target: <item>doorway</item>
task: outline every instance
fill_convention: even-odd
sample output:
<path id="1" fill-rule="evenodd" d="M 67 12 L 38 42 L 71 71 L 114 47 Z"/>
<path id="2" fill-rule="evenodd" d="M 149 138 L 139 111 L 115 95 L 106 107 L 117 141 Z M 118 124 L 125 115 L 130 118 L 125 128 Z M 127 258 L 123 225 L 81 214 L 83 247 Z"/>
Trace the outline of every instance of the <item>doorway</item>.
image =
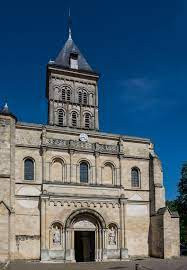
<path id="1" fill-rule="evenodd" d="M 95 259 L 95 232 L 93 231 L 75 231 L 75 235 L 74 239 L 75 243 L 74 242 L 75 250 L 75 258 L 76 262 L 83 262 L 94 261 Z"/>

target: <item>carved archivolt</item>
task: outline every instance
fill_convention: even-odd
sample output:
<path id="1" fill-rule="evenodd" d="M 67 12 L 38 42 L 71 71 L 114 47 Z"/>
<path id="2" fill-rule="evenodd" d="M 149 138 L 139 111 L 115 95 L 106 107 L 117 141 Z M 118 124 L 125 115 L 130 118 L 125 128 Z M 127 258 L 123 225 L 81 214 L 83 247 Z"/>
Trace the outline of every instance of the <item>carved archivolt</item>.
<path id="1" fill-rule="evenodd" d="M 68 218 L 67 219 L 65 224 L 65 228 L 70 228 L 75 226 L 73 225 L 80 221 L 88 221 L 90 226 L 94 226 L 98 228 L 106 228 L 106 224 L 104 219 L 101 214 L 94 210 L 95 209 L 90 209 L 84 208 L 82 209 L 78 209 L 72 212 Z M 91 222 L 93 224 L 91 225 L 90 224 Z M 88 223 L 87 224 L 88 226 Z"/>

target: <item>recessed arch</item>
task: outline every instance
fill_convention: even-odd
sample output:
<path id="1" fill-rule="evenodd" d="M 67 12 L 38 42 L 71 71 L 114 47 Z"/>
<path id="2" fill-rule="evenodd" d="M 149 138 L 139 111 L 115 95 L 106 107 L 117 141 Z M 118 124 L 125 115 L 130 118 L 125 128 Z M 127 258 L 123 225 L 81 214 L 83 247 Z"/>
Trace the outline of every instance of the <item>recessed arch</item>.
<path id="1" fill-rule="evenodd" d="M 51 163 L 53 163 L 57 160 L 63 164 L 67 163 L 66 162 L 63 157 L 59 156 L 54 156 L 53 158 L 52 156 Z"/>
<path id="2" fill-rule="evenodd" d="M 51 222 L 49 226 L 49 230 L 50 229 L 52 228 L 54 224 L 58 223 L 59 224 L 63 227 L 64 227 L 63 221 L 62 223 L 60 220 L 55 220 Z"/>
<path id="3" fill-rule="evenodd" d="M 111 185 L 114 184 L 115 180 L 114 182 L 115 176 L 115 167 L 113 163 L 109 161 L 105 161 L 105 162 L 102 168 L 102 182 L 103 184 L 107 184 Z"/>
<path id="4" fill-rule="evenodd" d="M 50 180 L 53 181 L 60 181 L 60 182 L 64 180 L 64 174 L 65 164 L 64 160 L 60 157 L 54 157 L 52 160 L 50 168 Z"/>
<path id="5" fill-rule="evenodd" d="M 106 160 L 103 162 L 103 166 L 109 165 L 114 167 L 115 168 L 116 168 L 116 164 L 112 161 L 110 160 Z"/>
<path id="6" fill-rule="evenodd" d="M 77 162 L 78 165 L 80 165 L 80 163 L 85 161 L 86 162 L 88 163 L 91 168 L 93 166 L 91 161 L 88 159 L 84 157 L 85 158 L 80 158 Z"/>
<path id="7" fill-rule="evenodd" d="M 118 224 L 114 221 L 112 221 L 107 224 L 107 228 L 111 228 L 109 227 L 114 226 L 119 229 L 120 228 L 119 224 Z"/>
<path id="8" fill-rule="evenodd" d="M 74 223 L 76 222 L 79 217 L 91 218 L 91 220 L 94 220 L 98 228 L 106 229 L 106 223 L 104 219 L 101 215 L 101 214 L 96 211 L 92 209 L 91 209 L 84 208 L 73 211 L 67 218 L 65 224 L 65 228 L 71 228 Z"/>

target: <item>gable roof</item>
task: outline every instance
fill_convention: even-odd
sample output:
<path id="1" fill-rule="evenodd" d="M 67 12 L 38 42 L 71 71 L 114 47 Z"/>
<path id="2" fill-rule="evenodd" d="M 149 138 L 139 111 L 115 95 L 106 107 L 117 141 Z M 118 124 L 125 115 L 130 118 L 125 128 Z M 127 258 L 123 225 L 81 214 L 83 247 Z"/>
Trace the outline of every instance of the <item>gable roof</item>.
<path id="1" fill-rule="evenodd" d="M 177 211 L 172 211 L 166 206 L 167 207 L 163 207 L 159 209 L 158 208 L 157 214 L 160 215 L 164 215 L 167 210 L 170 214 L 171 216 L 172 217 L 177 217 L 178 219 L 179 215 Z"/>

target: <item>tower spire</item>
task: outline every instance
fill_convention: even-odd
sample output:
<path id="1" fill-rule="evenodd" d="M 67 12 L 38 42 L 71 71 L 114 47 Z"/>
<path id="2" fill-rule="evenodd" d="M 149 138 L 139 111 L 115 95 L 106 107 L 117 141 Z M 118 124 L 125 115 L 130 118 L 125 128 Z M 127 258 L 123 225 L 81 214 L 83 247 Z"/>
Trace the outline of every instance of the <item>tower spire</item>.
<path id="1" fill-rule="evenodd" d="M 71 25 L 71 11 L 69 7 L 69 14 L 68 21 L 69 35 L 68 39 L 71 40 L 72 40 L 72 36 Z"/>

